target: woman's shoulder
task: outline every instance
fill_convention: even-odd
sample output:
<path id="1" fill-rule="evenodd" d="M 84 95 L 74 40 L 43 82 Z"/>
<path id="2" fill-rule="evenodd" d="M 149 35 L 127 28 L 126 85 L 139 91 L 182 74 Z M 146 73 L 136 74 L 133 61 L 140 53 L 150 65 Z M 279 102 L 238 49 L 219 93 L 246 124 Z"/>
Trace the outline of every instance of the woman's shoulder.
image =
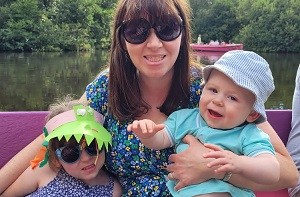
<path id="1" fill-rule="evenodd" d="M 202 89 L 202 68 L 198 66 L 193 66 L 190 71 L 191 87 L 192 87 L 191 91 L 197 91 L 198 89 Z"/>
<path id="2" fill-rule="evenodd" d="M 91 107 L 102 114 L 105 114 L 107 108 L 108 98 L 108 86 L 109 74 L 108 69 L 106 69 L 100 73 L 91 83 L 87 85 L 86 90 L 86 96 L 87 100 L 90 104 Z"/>
<path id="3" fill-rule="evenodd" d="M 191 70 L 191 77 L 190 96 L 190 104 L 189 108 L 193 108 L 198 106 L 198 104 L 202 91 L 203 86 L 202 85 L 202 72 L 201 68 L 196 67 L 192 67 Z"/>
<path id="4" fill-rule="evenodd" d="M 107 88 L 108 81 L 109 71 L 110 70 L 106 69 L 104 70 L 98 74 L 96 78 L 89 84 L 88 85 L 86 89 L 88 90 L 88 88 L 92 88 L 97 87 L 97 88 L 101 87 L 103 88 Z"/>
<path id="5" fill-rule="evenodd" d="M 201 81 L 202 77 L 202 66 L 198 65 L 192 65 L 190 70 L 191 78 L 192 82 L 194 80 L 198 80 L 200 79 Z"/>

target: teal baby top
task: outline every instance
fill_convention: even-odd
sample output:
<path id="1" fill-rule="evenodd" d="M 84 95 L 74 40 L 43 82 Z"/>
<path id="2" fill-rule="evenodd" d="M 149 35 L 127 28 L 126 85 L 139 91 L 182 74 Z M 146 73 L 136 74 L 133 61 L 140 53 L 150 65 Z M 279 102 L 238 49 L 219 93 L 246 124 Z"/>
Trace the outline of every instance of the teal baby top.
<path id="1" fill-rule="evenodd" d="M 185 135 L 190 134 L 197 137 L 201 142 L 214 144 L 219 146 L 226 150 L 229 150 L 239 155 L 245 155 L 250 157 L 254 157 L 263 153 L 269 153 L 275 155 L 275 151 L 271 143 L 268 135 L 262 131 L 254 124 L 242 124 L 241 126 L 231 129 L 222 130 L 209 127 L 201 116 L 198 108 L 193 109 L 183 109 L 172 113 L 165 123 L 167 132 L 171 141 L 176 146 L 176 152 L 181 152 L 188 148 L 186 144 L 182 143 L 182 140 Z M 211 179 L 200 184 L 188 186 L 182 189 L 177 192 L 174 190 L 175 182 L 170 180 L 167 184 L 173 196 L 191 196 L 210 193 L 221 192 L 229 192 L 234 197 L 239 197 L 241 196 L 246 197 L 255 196 L 253 192 L 247 189 L 236 187 L 227 182 L 216 179 Z"/>

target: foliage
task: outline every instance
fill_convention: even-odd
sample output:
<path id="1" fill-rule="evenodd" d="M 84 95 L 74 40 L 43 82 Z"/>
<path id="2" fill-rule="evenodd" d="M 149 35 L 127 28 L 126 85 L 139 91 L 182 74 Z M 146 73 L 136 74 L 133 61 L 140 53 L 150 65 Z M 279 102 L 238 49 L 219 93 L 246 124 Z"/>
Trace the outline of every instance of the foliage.
<path id="1" fill-rule="evenodd" d="M 1 27 L 0 32 L 0 51 L 75 51 L 90 50 L 96 48 L 106 48 L 109 46 L 110 36 L 109 22 L 111 18 L 114 6 L 116 0 L 29 0 L 6 0 L 0 4 L 0 23 Z"/>
<path id="2" fill-rule="evenodd" d="M 290 0 L 285 1 L 275 0 L 271 1 L 259 0 L 252 4 L 249 2 L 243 0 L 237 9 L 242 9 L 244 12 L 240 12 L 238 16 L 243 23 L 240 33 L 237 37 L 240 41 L 241 39 L 247 47 L 257 51 L 270 52 L 300 52 L 300 20 L 299 15 L 300 7 L 300 1 Z M 244 4 L 248 4 L 247 9 L 245 8 Z M 252 20 L 248 19 L 252 18 Z"/>
<path id="3" fill-rule="evenodd" d="M 110 24 L 116 1 L 117 0 L 0 0 L 0 51 L 79 51 L 103 48 L 108 48 L 110 44 Z M 207 42 L 211 40 L 216 40 L 228 42 L 243 42 L 246 49 L 265 52 L 300 52 L 300 17 L 298 16 L 300 12 L 300 0 L 295 0 L 190 0 L 193 13 L 192 23 L 193 41 L 196 41 L 198 34 L 202 34 L 202 41 Z"/>
<path id="4" fill-rule="evenodd" d="M 300 11 L 300 0 L 288 0 L 284 1 L 280 0 L 223 0 L 190 0 L 191 6 L 193 8 L 194 18 L 192 22 L 194 29 L 194 39 L 196 39 L 198 34 L 202 34 L 202 41 L 217 40 L 240 42 L 244 43 L 245 48 L 251 50 L 265 52 L 300 52 L 300 19 L 299 15 Z"/>
<path id="5" fill-rule="evenodd" d="M 195 34 L 194 37 L 201 33 L 202 41 L 207 42 L 211 40 L 216 40 L 228 42 L 231 41 L 234 36 L 238 33 L 240 25 L 239 21 L 236 18 L 234 11 L 231 6 L 229 1 L 221 1 L 223 0 L 217 1 L 208 0 L 204 1 L 191 1 L 191 6 L 195 9 L 193 10 L 194 16 L 194 21 L 193 25 Z"/>

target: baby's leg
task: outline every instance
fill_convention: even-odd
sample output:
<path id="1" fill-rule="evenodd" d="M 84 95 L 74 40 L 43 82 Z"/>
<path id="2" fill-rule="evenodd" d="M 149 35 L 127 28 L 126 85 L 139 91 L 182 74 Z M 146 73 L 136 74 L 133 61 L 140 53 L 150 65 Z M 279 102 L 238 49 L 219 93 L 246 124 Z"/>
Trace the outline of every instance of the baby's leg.
<path id="1" fill-rule="evenodd" d="M 224 192 L 222 193 L 214 193 L 199 195 L 193 197 L 231 197 L 231 195 L 230 194 L 226 192 L 227 193 Z"/>

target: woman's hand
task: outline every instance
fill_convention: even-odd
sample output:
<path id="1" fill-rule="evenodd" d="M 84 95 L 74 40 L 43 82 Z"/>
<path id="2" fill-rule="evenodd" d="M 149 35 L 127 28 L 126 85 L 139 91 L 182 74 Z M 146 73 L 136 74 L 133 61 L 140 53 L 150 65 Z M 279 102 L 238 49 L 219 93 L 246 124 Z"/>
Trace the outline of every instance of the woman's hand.
<path id="1" fill-rule="evenodd" d="M 221 179 L 224 177 L 224 173 L 215 173 L 214 170 L 216 168 L 208 168 L 207 165 L 208 162 L 212 161 L 212 159 L 207 159 L 203 158 L 203 154 L 209 151 L 209 149 L 205 148 L 204 145 L 191 135 L 187 135 L 183 140 L 183 142 L 189 145 L 189 148 L 181 153 L 173 154 L 169 157 L 169 161 L 174 163 L 172 163 L 167 166 L 167 170 L 170 172 L 168 176 L 171 179 L 178 181 L 175 187 L 175 190 L 178 190 L 186 186 L 203 182 L 211 178 L 216 178 Z"/>
<path id="2" fill-rule="evenodd" d="M 215 170 L 216 173 L 224 172 L 224 173 L 228 172 L 235 173 L 240 173 L 243 169 L 242 160 L 240 156 L 230 151 L 226 150 L 225 150 L 219 146 L 213 144 L 205 143 L 204 145 L 205 147 L 214 150 L 204 154 L 203 153 L 203 157 L 206 158 L 215 158 L 215 160 L 208 163 L 207 165 L 209 168 L 212 167 L 218 167 Z"/>

